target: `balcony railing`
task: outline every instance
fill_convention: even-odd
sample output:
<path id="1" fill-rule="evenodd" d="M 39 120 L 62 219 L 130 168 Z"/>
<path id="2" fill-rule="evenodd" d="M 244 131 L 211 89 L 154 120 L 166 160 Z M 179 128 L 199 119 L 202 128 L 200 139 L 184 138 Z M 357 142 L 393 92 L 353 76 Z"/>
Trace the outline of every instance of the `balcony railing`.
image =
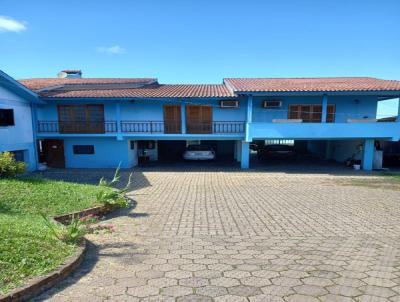
<path id="1" fill-rule="evenodd" d="M 67 122 L 47 121 L 38 121 L 38 133 L 82 134 L 91 134 L 114 133 L 118 133 L 117 122 L 113 121 L 97 122 L 87 122 L 71 121 Z M 149 121 L 121 121 L 120 127 L 122 133 L 153 134 L 182 134 L 181 123 L 179 122 Z M 229 121 L 216 121 L 209 123 L 187 123 L 186 128 L 187 128 L 186 132 L 189 134 L 240 134 L 245 132 L 245 122 Z"/>
<path id="2" fill-rule="evenodd" d="M 121 121 L 121 131 L 124 133 L 151 133 L 178 134 L 182 133 L 181 128 L 181 124 L 176 122 L 150 121 Z M 187 128 L 186 132 L 189 134 L 237 134 L 244 133 L 245 126 L 245 122 L 217 121 L 218 122 L 204 123 L 187 123 L 186 128 Z"/>
<path id="3" fill-rule="evenodd" d="M 164 122 L 160 121 L 121 121 L 121 132 L 126 133 L 164 133 Z"/>
<path id="4" fill-rule="evenodd" d="M 45 133 L 75 134 L 92 134 L 113 133 L 117 133 L 117 122 L 113 121 L 90 122 L 88 121 L 67 121 L 69 122 L 61 121 L 38 121 L 38 132 Z"/>
<path id="5" fill-rule="evenodd" d="M 245 122 L 236 122 L 232 121 L 228 122 L 224 121 L 216 121 L 218 122 L 213 122 L 213 133 L 244 133 L 245 131 Z"/>

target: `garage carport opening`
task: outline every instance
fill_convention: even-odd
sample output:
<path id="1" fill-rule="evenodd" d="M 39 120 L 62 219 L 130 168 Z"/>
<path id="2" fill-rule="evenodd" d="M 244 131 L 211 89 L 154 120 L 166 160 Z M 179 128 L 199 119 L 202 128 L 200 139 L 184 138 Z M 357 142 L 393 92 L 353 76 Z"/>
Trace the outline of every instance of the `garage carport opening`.
<path id="1" fill-rule="evenodd" d="M 143 166 L 145 166 L 149 164 L 157 166 L 158 165 L 166 166 L 170 165 L 174 166 L 178 165 L 205 166 L 229 166 L 240 167 L 236 159 L 235 161 L 236 156 L 235 152 L 236 144 L 235 140 L 159 140 L 154 142 L 153 150 L 145 150 L 146 154 L 152 153 L 151 161 Z M 215 152 L 216 158 L 213 160 L 184 160 L 183 155 L 189 145 L 202 145 L 211 147 Z M 139 157 L 144 151 L 139 149 L 139 150 Z"/>
<path id="2" fill-rule="evenodd" d="M 348 170 L 353 167 L 346 167 L 346 162 L 350 160 L 354 163 L 362 164 L 364 140 L 301 140 L 279 139 L 271 139 L 269 140 L 254 140 L 251 145 L 251 152 L 250 167 L 281 171 L 305 171 L 342 170 Z M 277 147 L 276 151 L 269 146 L 291 146 L 287 150 L 292 150 L 292 154 L 284 155 L 278 153 L 286 149 Z M 272 149 L 274 151 L 267 152 Z"/>

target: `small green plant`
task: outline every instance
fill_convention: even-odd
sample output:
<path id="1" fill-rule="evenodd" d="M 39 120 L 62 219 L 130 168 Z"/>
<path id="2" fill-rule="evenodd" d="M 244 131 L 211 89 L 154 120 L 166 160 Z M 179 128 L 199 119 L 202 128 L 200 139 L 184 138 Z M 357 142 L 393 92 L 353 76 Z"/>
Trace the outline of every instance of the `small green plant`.
<path id="1" fill-rule="evenodd" d="M 115 172 L 112 181 L 108 182 L 102 177 L 99 182 L 98 186 L 103 188 L 107 188 L 107 190 L 100 190 L 96 195 L 96 200 L 103 205 L 108 208 L 123 207 L 129 207 L 129 202 L 125 196 L 125 193 L 128 191 L 131 184 L 132 172 L 129 176 L 128 182 L 124 188 L 119 189 L 112 186 L 120 182 L 120 167 L 118 167 Z M 111 187 L 111 191 L 109 190 Z"/>
<path id="2" fill-rule="evenodd" d="M 83 221 L 77 217 L 73 217 L 67 225 L 63 226 L 50 221 L 44 214 L 40 214 L 44 220 L 46 225 L 50 230 L 54 237 L 68 244 L 78 244 L 82 239 L 89 231 L 88 225 Z"/>
<path id="3" fill-rule="evenodd" d="M 10 152 L 0 152 L 0 178 L 4 177 L 14 177 L 19 174 L 24 173 L 26 169 L 26 166 L 24 162 L 20 162 L 15 160 L 14 155 Z"/>

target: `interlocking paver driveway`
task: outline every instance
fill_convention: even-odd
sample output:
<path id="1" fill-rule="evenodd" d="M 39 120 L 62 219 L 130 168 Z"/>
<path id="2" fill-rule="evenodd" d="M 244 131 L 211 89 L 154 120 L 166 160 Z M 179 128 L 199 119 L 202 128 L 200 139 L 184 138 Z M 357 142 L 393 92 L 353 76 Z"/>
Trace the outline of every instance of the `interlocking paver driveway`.
<path id="1" fill-rule="evenodd" d="M 400 301 L 400 192 L 395 190 L 352 185 L 348 178 L 340 176 L 229 171 L 172 172 L 150 171 L 137 173 L 137 190 L 129 194 L 137 203 L 137 207 L 127 213 L 123 211 L 106 222 L 116 225 L 117 233 L 100 236 L 92 235 L 89 252 L 82 267 L 59 287 L 48 292 L 38 298 L 59 301 L 245 301 Z M 359 182 L 368 177 L 358 177 Z"/>

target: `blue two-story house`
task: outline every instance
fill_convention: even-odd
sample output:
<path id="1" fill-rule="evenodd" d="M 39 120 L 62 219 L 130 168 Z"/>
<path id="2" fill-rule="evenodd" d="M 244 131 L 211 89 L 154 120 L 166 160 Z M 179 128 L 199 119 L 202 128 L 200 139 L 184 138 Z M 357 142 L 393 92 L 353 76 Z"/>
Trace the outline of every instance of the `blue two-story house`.
<path id="1" fill-rule="evenodd" d="M 375 140 L 399 141 L 400 132 L 399 117 L 396 121 L 383 123 L 376 121 L 378 101 L 400 97 L 400 81 L 383 80 L 372 78 L 302 78 L 278 79 L 262 78 L 224 79 L 222 84 L 198 84 L 194 85 L 180 84 L 160 84 L 156 78 L 83 78 L 80 71 L 68 70 L 63 72 L 56 78 L 40 78 L 23 80 L 19 82 L 36 94 L 42 103 L 33 106 L 34 131 L 39 155 L 38 159 L 51 167 L 82 168 L 101 168 L 121 166 L 127 168 L 135 166 L 144 155 L 153 161 L 182 156 L 182 150 L 189 144 L 206 143 L 216 148 L 219 157 L 231 157 L 245 169 L 250 167 L 250 143 L 257 140 L 290 140 L 301 142 L 312 152 L 324 158 L 342 161 L 349 157 L 360 156 L 364 170 L 372 170 Z"/>

